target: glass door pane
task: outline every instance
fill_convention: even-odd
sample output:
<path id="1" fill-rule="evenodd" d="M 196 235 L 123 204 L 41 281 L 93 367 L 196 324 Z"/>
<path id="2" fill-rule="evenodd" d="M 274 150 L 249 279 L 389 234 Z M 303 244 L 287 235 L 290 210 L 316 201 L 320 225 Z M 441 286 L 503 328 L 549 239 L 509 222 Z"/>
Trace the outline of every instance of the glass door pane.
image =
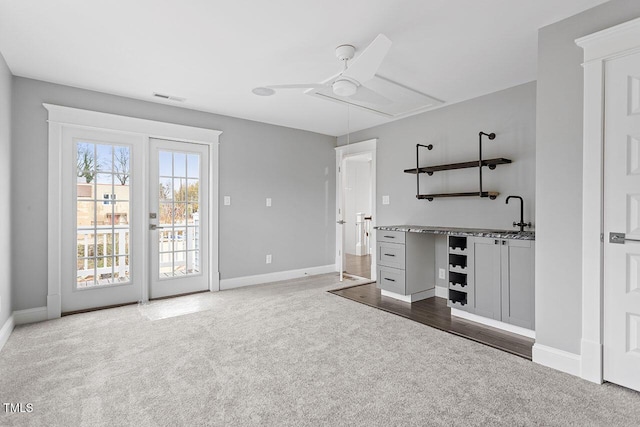
<path id="1" fill-rule="evenodd" d="M 130 231 L 129 220 L 131 216 L 130 205 L 131 196 L 130 185 L 131 173 L 130 166 L 131 150 L 130 146 L 95 142 L 88 140 L 75 140 L 76 173 L 76 199 L 75 203 L 76 225 L 75 231 L 76 239 L 76 289 L 85 289 L 130 283 L 131 277 L 129 265 L 130 249 Z"/>
<path id="2" fill-rule="evenodd" d="M 200 175 L 199 170 L 200 154 L 161 150 L 158 154 L 158 169 L 160 173 L 158 183 L 159 229 L 158 238 L 159 278 L 164 279 L 191 275 L 200 273 L 200 251 L 199 246 L 200 226 Z"/>

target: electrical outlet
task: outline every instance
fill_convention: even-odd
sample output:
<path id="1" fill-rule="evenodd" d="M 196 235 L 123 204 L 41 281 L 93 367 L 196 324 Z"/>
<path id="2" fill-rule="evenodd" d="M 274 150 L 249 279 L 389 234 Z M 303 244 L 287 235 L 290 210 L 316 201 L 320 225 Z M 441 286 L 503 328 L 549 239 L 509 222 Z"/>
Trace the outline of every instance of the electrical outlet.
<path id="1" fill-rule="evenodd" d="M 266 264 L 271 264 L 272 262 L 272 256 L 271 254 L 267 254 L 266 257 Z"/>
<path id="2" fill-rule="evenodd" d="M 384 195 L 383 197 L 382 195 L 382 204 L 385 205 L 389 205 L 390 201 L 389 202 L 389 197 L 388 195 Z"/>
<path id="3" fill-rule="evenodd" d="M 270 198 L 266 198 L 266 205 L 267 207 L 271 207 L 272 205 L 272 199 Z"/>
<path id="4" fill-rule="evenodd" d="M 229 196 L 224 196 L 224 205 L 226 206 L 230 206 L 231 204 L 231 197 Z"/>
<path id="5" fill-rule="evenodd" d="M 446 273 L 445 269 L 441 268 L 439 270 L 439 278 L 442 279 L 446 279 Z"/>

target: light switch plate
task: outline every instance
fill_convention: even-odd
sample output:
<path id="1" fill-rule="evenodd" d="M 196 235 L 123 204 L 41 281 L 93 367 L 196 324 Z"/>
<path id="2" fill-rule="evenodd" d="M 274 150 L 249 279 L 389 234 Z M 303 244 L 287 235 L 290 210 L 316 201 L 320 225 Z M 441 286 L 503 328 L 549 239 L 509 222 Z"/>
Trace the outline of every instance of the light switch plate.
<path id="1" fill-rule="evenodd" d="M 272 261 L 272 256 L 273 255 L 269 254 L 267 255 L 266 256 L 266 264 L 270 264 Z"/>
<path id="2" fill-rule="evenodd" d="M 384 195 L 383 197 L 382 195 L 382 204 L 385 205 L 389 205 L 390 201 L 389 203 L 389 197 L 388 195 Z"/>
<path id="3" fill-rule="evenodd" d="M 270 198 L 266 198 L 266 205 L 267 207 L 271 207 L 272 205 L 272 199 Z"/>
<path id="4" fill-rule="evenodd" d="M 439 270 L 439 278 L 442 279 L 446 279 L 446 273 L 445 269 L 441 268 Z"/>
<path id="5" fill-rule="evenodd" d="M 224 196 L 224 205 L 226 206 L 230 206 L 231 204 L 231 197 L 229 196 Z"/>

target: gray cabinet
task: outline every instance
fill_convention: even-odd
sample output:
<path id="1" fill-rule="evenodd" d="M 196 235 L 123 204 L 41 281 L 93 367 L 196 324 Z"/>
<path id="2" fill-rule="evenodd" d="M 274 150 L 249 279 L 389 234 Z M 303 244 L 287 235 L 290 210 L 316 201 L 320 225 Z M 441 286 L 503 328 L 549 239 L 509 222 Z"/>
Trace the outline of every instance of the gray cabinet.
<path id="1" fill-rule="evenodd" d="M 424 234 L 382 230 L 378 233 L 376 253 L 377 283 L 378 288 L 401 295 L 410 295 L 435 288 L 435 236 Z"/>
<path id="2" fill-rule="evenodd" d="M 533 330 L 535 326 L 534 319 L 534 279 L 535 275 L 534 266 L 534 242 L 529 240 L 506 240 L 506 244 L 501 246 L 501 254 L 502 260 L 501 265 L 502 289 L 502 321 L 525 328 Z"/>
<path id="3" fill-rule="evenodd" d="M 501 265 L 502 261 L 501 250 L 502 248 L 499 239 L 475 237 L 471 239 L 474 253 L 473 269 L 471 277 L 471 281 L 474 288 L 473 312 L 478 315 L 497 320 L 501 320 L 502 315 L 501 306 Z"/>
<path id="4" fill-rule="evenodd" d="M 462 288 L 454 282 L 460 281 L 460 267 L 449 265 L 449 306 L 470 312 L 478 315 L 529 329 L 534 329 L 534 242 L 530 240 L 502 239 L 479 237 L 467 237 L 467 267 L 465 272 L 466 287 Z M 450 236 L 449 254 L 459 252 L 459 249 L 453 249 Z M 466 304 L 461 304 L 460 292 L 465 292 Z"/>

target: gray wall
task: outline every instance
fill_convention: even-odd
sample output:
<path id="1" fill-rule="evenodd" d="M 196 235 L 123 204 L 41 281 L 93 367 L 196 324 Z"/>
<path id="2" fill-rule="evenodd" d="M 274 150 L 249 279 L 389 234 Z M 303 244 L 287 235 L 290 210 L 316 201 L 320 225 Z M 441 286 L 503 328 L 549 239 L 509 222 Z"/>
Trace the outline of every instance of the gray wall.
<path id="1" fill-rule="evenodd" d="M 11 194 L 11 124 L 12 76 L 1 53 L 0 55 L 0 194 Z M 6 201 L 0 204 L 0 233 L 3 237 L 0 241 L 0 329 L 11 315 L 12 309 L 11 277 L 12 263 L 12 256 L 11 243 L 9 237 L 11 233 L 11 204 Z"/>
<path id="2" fill-rule="evenodd" d="M 581 327 L 581 292 L 582 198 L 583 88 L 582 49 L 575 44 L 575 39 L 635 18 L 640 17 L 640 3 L 636 0 L 614 0 L 539 30 L 538 42 L 537 130 L 536 161 L 537 226 L 536 247 L 536 339 L 538 343 L 576 354 L 580 353 Z"/>
<path id="3" fill-rule="evenodd" d="M 49 103 L 134 117 L 221 130 L 220 157 L 220 233 L 219 260 L 222 279 L 333 264 L 335 260 L 335 138 L 303 131 L 105 94 L 23 78 L 13 77 L 13 124 L 12 179 L 15 184 L 12 198 L 14 310 L 46 306 L 47 284 L 47 113 L 41 103 Z M 232 206 L 223 206 L 222 199 L 226 195 L 232 196 Z M 273 254 L 273 264 L 265 265 L 265 254 Z M 265 197 L 273 198 L 273 207 L 265 207 Z"/>
<path id="4" fill-rule="evenodd" d="M 512 229 L 512 221 L 519 219 L 519 205 L 512 202 L 505 206 L 506 195 L 521 195 L 525 201 L 525 220 L 534 222 L 535 202 L 535 136 L 536 82 L 530 82 L 522 85 L 355 133 L 349 136 L 351 141 L 360 141 L 378 137 L 377 156 L 377 225 L 410 224 L 507 229 Z M 421 166 L 478 159 L 478 135 L 480 131 L 497 133 L 496 139 L 483 141 L 484 158 L 505 157 L 511 159 L 513 164 L 499 166 L 494 170 L 483 169 L 483 189 L 501 192 L 496 200 L 476 198 L 435 199 L 431 202 L 416 199 L 415 175 L 403 173 L 404 169 L 415 167 L 415 143 L 434 144 L 433 150 L 421 152 Z M 478 190 L 478 168 L 462 170 L 439 172 L 421 178 L 421 193 L 439 193 Z M 441 237 L 437 242 L 437 268 L 446 268 L 446 244 Z M 390 195 L 390 205 L 382 205 L 382 195 Z M 339 138 L 339 145 L 345 145 L 345 136 Z M 437 279 L 437 285 L 446 286 L 445 281 Z"/>

